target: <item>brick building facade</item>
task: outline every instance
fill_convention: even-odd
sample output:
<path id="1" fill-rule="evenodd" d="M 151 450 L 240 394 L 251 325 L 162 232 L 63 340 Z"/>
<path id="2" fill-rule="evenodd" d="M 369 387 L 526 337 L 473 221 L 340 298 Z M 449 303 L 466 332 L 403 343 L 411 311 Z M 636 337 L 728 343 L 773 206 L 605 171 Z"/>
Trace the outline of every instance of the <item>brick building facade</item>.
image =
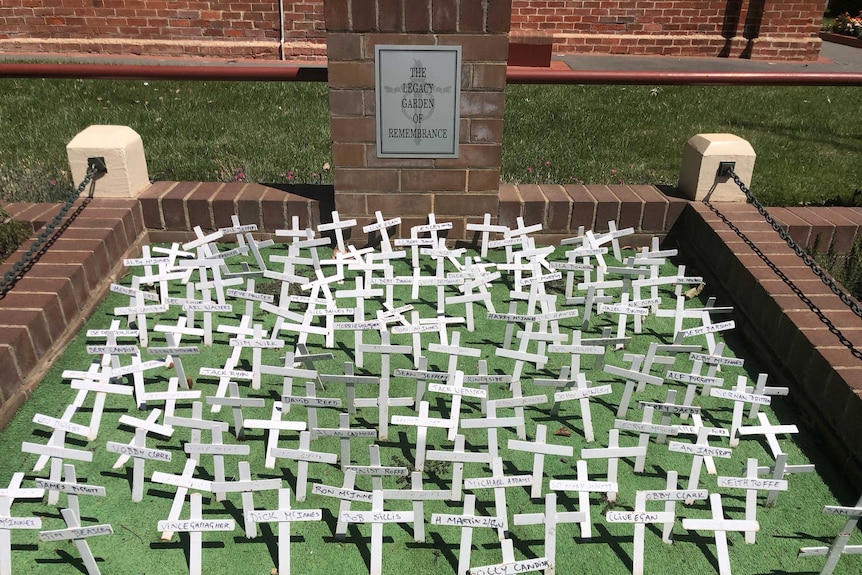
<path id="1" fill-rule="evenodd" d="M 22 0 L 0 4 L 0 52 L 31 53 L 96 53 L 108 55 L 185 56 L 303 60 L 324 59 L 326 52 L 323 0 L 242 0 Z M 518 43 L 553 38 L 553 52 L 602 53 L 805 60 L 817 58 L 820 44 L 817 31 L 827 1 L 723 0 L 512 0 L 511 37 Z M 352 15 L 374 18 L 400 18 L 406 22 L 417 5 L 409 0 L 390 0 L 382 12 L 372 0 L 351 0 L 345 4 Z M 457 0 L 436 0 L 423 10 L 440 13 L 451 11 Z"/>

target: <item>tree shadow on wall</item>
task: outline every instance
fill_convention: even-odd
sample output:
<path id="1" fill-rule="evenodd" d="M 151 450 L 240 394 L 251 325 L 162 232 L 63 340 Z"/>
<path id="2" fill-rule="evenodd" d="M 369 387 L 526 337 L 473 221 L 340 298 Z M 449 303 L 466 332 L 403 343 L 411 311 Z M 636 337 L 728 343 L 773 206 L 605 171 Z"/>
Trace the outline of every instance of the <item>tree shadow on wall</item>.
<path id="1" fill-rule="evenodd" d="M 755 39 L 759 37 L 765 8 L 765 0 L 749 0 L 742 35 L 747 42 L 739 58 L 751 59 Z M 725 41 L 724 45 L 717 56 L 724 58 L 730 57 L 733 40 L 736 36 L 740 23 L 743 0 L 727 0 L 721 34 Z"/>

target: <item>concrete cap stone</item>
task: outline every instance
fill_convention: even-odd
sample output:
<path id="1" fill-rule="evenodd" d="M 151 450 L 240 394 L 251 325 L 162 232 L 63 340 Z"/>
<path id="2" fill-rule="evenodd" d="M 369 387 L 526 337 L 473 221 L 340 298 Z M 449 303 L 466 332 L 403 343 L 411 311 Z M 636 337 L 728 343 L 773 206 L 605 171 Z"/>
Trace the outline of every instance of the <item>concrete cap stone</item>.
<path id="1" fill-rule="evenodd" d="M 719 162 L 735 162 L 734 171 L 745 184 L 750 186 L 756 154 L 749 142 L 733 134 L 718 133 L 716 134 L 698 134 L 689 139 L 684 146 L 683 150 L 679 184 L 680 190 L 687 198 L 700 201 L 706 199 L 712 202 L 746 202 L 746 197 L 732 179 L 718 176 Z"/>
<path id="2" fill-rule="evenodd" d="M 73 180 L 76 186 L 85 178 L 90 157 L 104 157 L 108 172 L 96 182 L 93 197 L 133 198 L 150 184 L 142 139 L 134 130 L 127 126 L 109 125 L 91 125 L 76 135 L 67 145 L 67 153 Z"/>

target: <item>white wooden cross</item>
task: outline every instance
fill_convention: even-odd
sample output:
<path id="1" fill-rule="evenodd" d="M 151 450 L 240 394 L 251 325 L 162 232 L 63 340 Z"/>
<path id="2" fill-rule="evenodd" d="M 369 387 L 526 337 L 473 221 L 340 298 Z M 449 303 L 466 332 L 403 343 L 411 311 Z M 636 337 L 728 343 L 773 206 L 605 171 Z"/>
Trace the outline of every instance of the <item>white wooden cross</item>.
<path id="1" fill-rule="evenodd" d="M 429 500 L 447 500 L 452 492 L 449 490 L 423 490 L 423 483 L 422 472 L 418 471 L 414 471 L 410 473 L 411 481 L 411 489 L 383 489 L 383 495 L 385 500 L 408 500 L 412 502 L 414 517 L 414 541 L 419 542 L 425 542 L 425 532 L 424 501 Z"/>
<path id="2" fill-rule="evenodd" d="M 38 444 L 27 442 L 22 442 L 21 447 L 21 452 L 34 454 L 44 457 L 50 458 L 52 465 L 50 475 L 50 480 L 55 481 L 60 481 L 64 459 L 70 459 L 78 461 L 91 462 L 93 458 L 93 452 L 87 450 L 83 450 L 68 448 L 63 445 L 64 439 L 62 444 L 56 445 L 50 442 L 46 445 Z M 59 492 L 53 491 L 49 493 L 48 503 L 52 505 L 58 504 L 59 496 Z"/>
<path id="3" fill-rule="evenodd" d="M 278 495 L 278 508 L 274 510 L 252 510 L 247 512 L 247 520 L 256 523 L 274 522 L 278 524 L 277 546 L 278 550 L 278 573 L 284 575 L 290 575 L 290 558 L 291 521 L 322 521 L 322 509 L 292 509 L 290 502 L 290 489 L 280 489 Z"/>
<path id="4" fill-rule="evenodd" d="M 274 448 L 269 450 L 269 455 L 274 458 L 284 458 L 298 461 L 296 478 L 295 495 L 297 501 L 304 501 L 306 497 L 308 478 L 308 467 L 309 463 L 321 463 L 336 464 L 338 460 L 337 454 L 325 452 L 319 452 L 311 450 L 310 445 L 310 431 L 301 431 L 299 439 L 299 447 L 296 449 L 290 449 Z"/>
<path id="5" fill-rule="evenodd" d="M 515 416 L 525 422 L 524 413 L 524 408 L 528 406 L 543 405 L 547 403 L 548 399 L 547 395 L 543 394 L 539 394 L 530 396 L 523 396 L 522 393 L 520 380 L 516 380 L 511 383 L 512 396 L 510 397 L 493 400 L 495 410 L 501 408 L 514 408 Z M 525 423 L 522 423 L 515 428 L 519 439 L 525 441 L 527 436 Z"/>
<path id="6" fill-rule="evenodd" d="M 408 425 L 417 427 L 417 437 L 415 447 L 414 469 L 420 472 L 424 470 L 425 456 L 426 458 L 427 432 L 429 427 L 446 429 L 450 429 L 453 425 L 452 419 L 438 418 L 432 418 L 428 416 L 429 410 L 429 405 L 427 401 L 422 401 L 419 405 L 419 411 L 418 416 L 409 416 L 393 415 L 391 419 L 391 425 Z"/>
<path id="7" fill-rule="evenodd" d="M 676 505 L 677 501 L 684 501 L 707 500 L 710 493 L 706 490 L 678 490 L 678 472 L 674 470 L 669 470 L 667 474 L 666 488 L 663 490 L 653 490 L 643 491 L 646 501 L 665 502 L 664 511 L 675 517 Z M 673 521 L 663 524 L 662 540 L 668 544 L 672 543 L 672 537 Z"/>
<path id="8" fill-rule="evenodd" d="M 293 394 L 292 387 L 294 378 L 319 381 L 319 373 L 315 370 L 296 367 L 298 354 L 294 351 L 286 353 L 283 359 L 283 366 L 260 365 L 260 370 L 262 375 L 270 375 L 282 377 L 282 396 L 290 396 Z M 285 414 L 290 411 L 290 404 L 283 406 Z"/>
<path id="9" fill-rule="evenodd" d="M 714 531 L 716 546 L 716 554 L 719 566 L 719 575 L 731 575 L 731 571 L 727 538 L 727 531 L 747 532 L 759 530 L 759 522 L 747 520 L 729 520 L 724 518 L 720 493 L 711 493 L 710 500 L 712 515 L 712 519 L 702 519 L 684 518 L 682 522 L 683 528 L 692 531 Z"/>
<path id="10" fill-rule="evenodd" d="M 113 309 L 114 316 L 120 316 L 125 315 L 130 316 L 134 316 L 136 319 L 135 323 L 138 330 L 138 338 L 141 346 L 147 347 L 148 343 L 148 316 L 152 314 L 162 314 L 167 312 L 170 307 L 166 304 L 159 304 L 147 305 L 142 295 L 138 294 L 136 297 L 135 305 L 129 306 L 120 306 Z M 125 346 L 116 346 L 120 348 Z"/>
<path id="11" fill-rule="evenodd" d="M 344 362 L 343 375 L 331 374 L 320 374 L 320 380 L 324 385 L 334 383 L 341 384 L 345 384 L 345 394 L 347 405 L 348 413 L 352 415 L 356 414 L 357 407 L 363 407 L 369 403 L 357 402 L 355 386 L 364 384 L 380 386 L 380 377 L 372 376 L 354 375 L 354 364 L 351 362 Z M 374 405 L 377 399 L 372 399 L 370 405 Z"/>
<path id="12" fill-rule="evenodd" d="M 626 420 L 616 419 L 614 422 L 614 428 L 620 430 L 635 432 L 639 433 L 639 439 L 638 446 L 644 448 L 644 455 L 636 457 L 634 472 L 644 472 L 646 453 L 648 448 L 651 434 L 663 436 L 672 435 L 674 436 L 678 434 L 678 428 L 674 426 L 662 425 L 653 423 L 653 417 L 654 411 L 652 407 L 648 406 L 644 408 L 641 422 L 634 422 Z"/>
<path id="13" fill-rule="evenodd" d="M 543 513 L 516 514 L 513 518 L 514 525 L 530 525 L 541 524 L 545 526 L 544 555 L 548 563 L 545 569 L 545 575 L 556 575 L 556 553 L 557 525 L 568 523 L 583 523 L 586 519 L 586 512 L 557 512 L 557 496 L 555 492 L 550 492 L 545 495 L 545 509 Z M 565 568 L 560 571 L 565 572 Z"/>
<path id="14" fill-rule="evenodd" d="M 382 490 L 375 490 L 372 495 L 372 511 L 348 511 L 340 514 L 339 519 L 348 523 L 371 523 L 371 550 L 370 575 L 382 575 L 383 535 L 383 523 L 413 523 L 415 519 L 414 511 L 384 511 L 384 498 Z"/>
<path id="15" fill-rule="evenodd" d="M 21 484 L 24 477 L 24 472 L 14 472 L 7 488 L 0 488 L 0 575 L 12 575 L 11 564 L 11 529 L 31 529 L 36 530 L 42 528 L 41 517 L 13 517 L 11 513 L 11 507 L 16 499 L 41 499 L 45 491 L 41 488 L 21 488 Z"/>
<path id="16" fill-rule="evenodd" d="M 855 530 L 860 517 L 862 517 L 862 498 L 860 498 L 854 507 L 824 506 L 823 514 L 842 516 L 847 518 L 845 525 L 829 547 L 808 547 L 799 549 L 798 557 L 826 556 L 826 561 L 819 575 L 831 575 L 842 555 L 862 554 L 862 545 L 848 545 L 849 539 Z"/>
<path id="17" fill-rule="evenodd" d="M 101 373 L 94 378 L 88 377 L 81 380 L 74 380 L 69 384 L 72 389 L 81 390 L 95 393 L 88 426 L 89 432 L 86 438 L 91 441 L 96 438 L 100 429 L 106 399 L 108 394 L 131 396 L 135 394 L 139 404 L 143 388 L 143 371 L 155 367 L 162 366 L 163 362 L 155 361 L 141 362 L 138 354 L 132 354 L 133 366 L 122 367 L 115 371 L 108 367 L 104 367 Z M 119 377 L 130 372 L 135 372 L 135 388 L 120 384 L 107 383 L 115 376 Z"/>
<path id="18" fill-rule="evenodd" d="M 282 395 L 282 404 L 286 406 L 292 404 L 304 406 L 306 408 L 307 424 L 310 429 L 318 428 L 317 413 L 318 408 L 340 408 L 342 403 L 340 398 L 326 397 L 316 397 L 316 382 L 312 381 L 306 381 L 306 396 L 298 396 Z"/>
<path id="19" fill-rule="evenodd" d="M 88 339 L 105 338 L 107 347 L 113 347 L 118 345 L 118 339 L 123 338 L 127 338 L 138 339 L 138 330 L 124 330 L 120 329 L 120 323 L 119 319 L 112 319 L 109 329 L 102 330 L 98 329 L 89 330 L 85 333 Z M 120 367 L 119 358 L 116 354 L 111 354 L 107 353 L 102 356 L 102 366 L 105 367 L 109 365 L 114 368 Z M 158 301 L 158 295 L 147 292 L 142 292 L 154 298 Z M 113 289 L 116 284 L 112 284 L 112 291 L 118 291 Z M 118 288 L 124 286 L 117 286 Z"/>
<path id="20" fill-rule="evenodd" d="M 98 497 L 105 497 L 106 491 L 104 487 L 78 483 L 76 476 L 75 466 L 70 464 L 64 464 L 63 468 L 64 472 L 64 481 L 47 480 L 39 478 L 35 480 L 36 486 L 41 489 L 51 492 L 64 493 L 67 495 L 67 507 L 74 512 L 77 517 L 81 516 L 78 498 L 79 495 L 86 495 Z"/>
<path id="21" fill-rule="evenodd" d="M 636 357 L 631 370 L 609 365 L 604 366 L 603 372 L 622 378 L 626 380 L 625 387 L 616 415 L 619 418 L 625 418 L 635 387 L 635 383 L 641 382 L 653 385 L 661 386 L 664 380 L 660 377 L 642 373 L 639 371 L 641 359 Z"/>
<path id="22" fill-rule="evenodd" d="M 389 419 L 388 411 L 390 406 L 408 406 L 413 405 L 413 397 L 390 398 L 389 394 L 390 372 L 390 355 L 395 354 L 409 354 L 412 350 L 411 346 L 390 344 L 389 331 L 381 331 L 381 343 L 376 345 L 368 344 L 362 344 L 361 348 L 364 353 L 377 353 L 381 355 L 380 381 L 378 398 L 369 402 L 357 400 L 357 405 L 363 407 L 367 405 L 375 405 L 378 409 L 378 423 L 379 439 L 387 440 Z"/>
<path id="23" fill-rule="evenodd" d="M 490 488 L 494 489 L 495 507 L 498 518 L 502 520 L 502 525 L 498 530 L 498 536 L 501 541 L 505 539 L 505 532 L 508 528 L 508 510 L 506 500 L 506 488 L 531 485 L 533 480 L 532 476 L 524 475 L 504 476 L 503 471 L 503 462 L 501 457 L 493 457 L 492 464 L 492 477 L 468 478 L 464 480 L 464 488 L 469 490 Z"/>
<path id="24" fill-rule="evenodd" d="M 450 499 L 456 501 L 461 499 L 464 463 L 471 462 L 489 464 L 492 462 L 493 457 L 490 453 L 481 451 L 465 451 L 465 437 L 459 433 L 455 438 L 453 451 L 429 450 L 426 455 L 426 459 L 430 461 L 443 461 L 453 463 L 452 470 L 452 489 Z"/>
<path id="25" fill-rule="evenodd" d="M 238 439 L 244 439 L 244 419 L 242 409 L 243 407 L 264 408 L 266 401 L 262 398 L 242 398 L 239 391 L 238 384 L 232 381 L 228 383 L 228 397 L 218 397 L 210 396 L 206 398 L 207 405 L 219 405 L 228 406 L 232 408 L 234 423 L 234 433 Z"/>
<path id="26" fill-rule="evenodd" d="M 169 514 L 167 519 L 170 521 L 179 519 L 185 500 L 187 494 L 189 489 L 195 489 L 200 491 L 211 492 L 211 481 L 194 478 L 193 476 L 197 466 L 197 460 L 190 458 L 186 460 L 183 471 L 181 475 L 169 474 L 162 472 L 154 472 L 151 477 L 152 483 L 157 483 L 174 486 L 176 489 Z M 170 540 L 173 536 L 174 530 L 166 530 L 161 533 L 161 540 L 166 541 Z"/>
<path id="27" fill-rule="evenodd" d="M 491 224 L 491 215 L 485 212 L 482 224 L 474 223 L 467 223 L 465 227 L 466 231 L 480 232 L 480 254 L 482 258 L 486 258 L 488 254 L 488 247 L 489 237 L 491 233 L 498 233 L 505 234 L 509 228 L 503 225 L 495 225 Z"/>
<path id="28" fill-rule="evenodd" d="M 710 396 L 730 400 L 734 402 L 730 434 L 730 446 L 733 447 L 737 446 L 740 440 L 738 431 L 742 425 L 743 413 L 745 403 L 759 403 L 764 405 L 768 405 L 772 402 L 770 396 L 751 393 L 746 392 L 746 376 L 738 376 L 737 380 L 737 384 L 732 390 L 718 389 L 710 389 Z"/>
<path id="29" fill-rule="evenodd" d="M 431 521 L 432 525 L 441 526 L 453 526 L 461 528 L 461 533 L 457 571 L 457 575 L 467 575 L 469 570 L 472 542 L 472 530 L 476 527 L 483 527 L 500 529 L 504 526 L 500 518 L 492 516 L 474 516 L 476 495 L 466 494 L 464 498 L 463 513 L 459 515 L 449 514 L 432 514 Z"/>
<path id="30" fill-rule="evenodd" d="M 584 518 L 579 523 L 582 538 L 591 539 L 591 514 L 589 493 L 594 492 L 607 493 L 616 493 L 620 490 L 616 482 L 605 481 L 601 482 L 589 480 L 587 466 L 587 462 L 579 459 L 576 464 L 576 480 L 551 480 L 548 487 L 554 491 L 578 491 L 578 507 L 584 514 Z"/>
<path id="31" fill-rule="evenodd" d="M 581 413 L 581 419 L 583 423 L 584 429 L 585 440 L 590 443 L 594 441 L 595 437 L 592 422 L 591 404 L 589 402 L 590 398 L 611 394 L 613 391 L 611 386 L 607 385 L 591 387 L 584 374 L 579 372 L 575 377 L 576 388 L 571 390 L 555 392 L 554 397 L 555 406 L 559 405 L 566 401 L 575 400 L 579 401 Z M 552 382 L 556 380 L 542 380 L 534 379 L 534 384 L 539 385 L 545 385 L 545 381 Z M 569 369 L 565 367 L 562 369 Z"/>
<path id="32" fill-rule="evenodd" d="M 318 428 L 311 430 L 315 438 L 326 437 L 336 437 L 340 438 L 341 449 L 340 456 L 340 464 L 343 470 L 351 464 L 350 438 L 363 437 L 377 439 L 377 429 L 371 428 L 350 428 L 350 417 L 349 413 L 343 413 L 339 415 L 339 428 Z"/>
<path id="33" fill-rule="evenodd" d="M 516 417 L 497 417 L 496 412 L 496 408 L 493 402 L 489 402 L 487 416 L 483 418 L 478 418 L 462 419 L 459 426 L 463 429 L 487 429 L 488 445 L 487 451 L 493 457 L 497 457 L 498 453 L 498 441 L 497 430 L 500 428 L 516 428 L 524 423 L 523 418 Z"/>
<path id="34" fill-rule="evenodd" d="M 235 527 L 233 519 L 203 519 L 202 512 L 202 498 L 200 493 L 192 493 L 190 497 L 190 514 L 188 520 L 172 519 L 159 521 L 157 525 L 158 530 L 164 532 L 184 532 L 189 533 L 189 575 L 202 575 L 202 531 L 233 531 Z"/>
<path id="35" fill-rule="evenodd" d="M 779 451 L 775 456 L 775 464 L 771 466 L 758 467 L 758 474 L 771 476 L 772 479 L 782 479 L 786 474 L 801 473 L 813 473 L 816 467 L 812 464 L 790 465 L 787 464 L 787 454 Z M 777 500 L 779 490 L 770 490 L 764 505 L 770 507 L 774 505 Z"/>
<path id="36" fill-rule="evenodd" d="M 619 429 L 610 429 L 608 433 L 608 448 L 582 448 L 580 458 L 588 460 L 591 459 L 606 459 L 608 468 L 607 476 L 607 480 L 613 484 L 617 484 L 618 466 L 619 458 L 645 457 L 646 453 L 646 447 L 639 446 L 635 447 L 619 447 Z M 608 491 L 607 495 L 608 501 L 616 501 L 617 491 Z"/>
<path id="37" fill-rule="evenodd" d="M 396 226 L 402 223 L 400 217 L 393 218 L 389 220 L 384 220 L 381 211 L 375 211 L 375 223 L 363 227 L 362 229 L 363 233 L 369 234 L 373 232 L 379 232 L 381 240 L 381 250 L 384 252 L 392 252 L 392 247 L 389 235 L 389 228 Z"/>
<path id="38" fill-rule="evenodd" d="M 245 533 L 247 538 L 255 538 L 257 534 L 256 526 L 253 520 L 250 520 L 248 512 L 254 510 L 253 493 L 257 491 L 268 491 L 282 489 L 282 478 L 252 480 L 250 466 L 248 461 L 240 461 L 238 465 L 239 479 L 235 481 L 213 481 L 211 488 L 216 493 L 241 493 Z"/>
<path id="39" fill-rule="evenodd" d="M 706 427 L 697 427 L 697 438 L 694 444 L 671 441 L 668 444 L 669 451 L 683 453 L 693 456 L 691 470 L 689 475 L 688 490 L 697 490 L 699 482 L 701 467 L 706 457 L 718 457 L 728 459 L 732 457 L 732 450 L 728 448 L 718 447 L 713 447 L 708 444 L 708 438 L 710 434 L 710 429 Z"/>
<path id="40" fill-rule="evenodd" d="M 200 349 L 196 346 L 189 346 L 181 347 L 182 335 L 190 335 L 202 337 L 205 333 L 203 329 L 187 326 L 188 318 L 182 315 L 177 321 L 175 326 L 158 324 L 153 327 L 155 332 L 165 333 L 166 347 L 162 348 L 148 347 L 147 352 L 151 355 L 166 356 L 165 362 L 176 370 L 176 374 L 180 381 L 186 382 L 187 378 L 182 361 L 182 356 L 189 354 L 198 354 Z"/>
<path id="41" fill-rule="evenodd" d="M 498 564 L 474 567 L 469 570 L 470 575 L 496 575 L 502 573 L 506 575 L 546 570 L 548 566 L 548 560 L 544 557 L 516 561 L 514 553 L 514 543 L 512 539 L 501 540 L 502 562 Z"/>
<path id="42" fill-rule="evenodd" d="M 86 540 L 90 537 L 114 534 L 111 525 L 105 524 L 83 527 L 81 525 L 79 515 L 71 509 L 62 509 L 61 513 L 67 527 L 64 529 L 39 532 L 39 540 L 45 542 L 51 542 L 67 540 L 73 540 L 83 560 L 88 575 L 100 575 L 100 570 Z"/>
<path id="43" fill-rule="evenodd" d="M 547 431 L 546 425 L 538 424 L 536 428 L 536 433 L 535 442 L 530 442 L 510 439 L 507 445 L 508 449 L 518 451 L 533 453 L 533 471 L 531 491 L 531 498 L 542 498 L 542 487 L 544 479 L 544 461 L 545 455 L 552 455 L 566 457 L 572 457 L 575 449 L 571 446 L 554 445 L 546 443 Z"/>
<path id="44" fill-rule="evenodd" d="M 342 539 L 346 536 L 347 526 L 347 522 L 342 519 L 342 514 L 350 511 L 351 505 L 351 501 L 360 501 L 371 502 L 373 493 L 354 489 L 356 473 L 351 470 L 345 470 L 343 479 L 343 483 L 341 488 L 320 484 L 313 484 L 311 493 L 315 494 L 340 499 L 339 509 L 335 535 L 337 538 Z"/>
<path id="45" fill-rule="evenodd" d="M 782 479 L 760 479 L 757 474 L 758 466 L 757 458 L 748 458 L 744 477 L 736 477 L 718 476 L 717 481 L 718 487 L 723 488 L 746 489 L 745 506 L 745 520 L 756 521 L 757 495 L 757 490 L 788 490 L 787 481 Z M 745 542 L 753 545 L 756 541 L 756 531 L 745 531 Z"/>
<path id="46" fill-rule="evenodd" d="M 636 491 L 634 511 L 627 511 L 611 510 L 606 513 L 606 522 L 611 523 L 634 523 L 633 550 L 633 562 L 632 575 L 644 575 L 644 541 L 646 524 L 658 523 L 669 524 L 674 522 L 674 513 L 665 511 L 646 511 L 646 496 L 644 491 Z"/>
<path id="47" fill-rule="evenodd" d="M 355 289 L 351 290 L 336 290 L 335 295 L 336 299 L 345 298 L 355 298 L 353 324 L 361 325 L 366 320 L 365 313 L 365 301 L 374 298 L 379 298 L 383 296 L 384 292 L 381 288 L 363 288 L 363 279 L 361 275 L 357 275 L 355 279 Z M 354 359 L 357 367 L 363 367 L 363 354 L 359 349 L 363 342 L 363 334 L 365 330 L 361 329 L 354 329 Z"/>
<path id="48" fill-rule="evenodd" d="M 146 459 L 167 462 L 171 462 L 171 452 L 169 451 L 151 448 L 147 448 L 146 443 L 147 429 L 138 426 L 135 431 L 135 438 L 130 444 L 111 442 L 106 443 L 106 451 L 127 456 L 134 457 L 132 487 L 132 493 L 131 497 L 133 502 L 140 502 L 143 497 L 144 471 Z"/>

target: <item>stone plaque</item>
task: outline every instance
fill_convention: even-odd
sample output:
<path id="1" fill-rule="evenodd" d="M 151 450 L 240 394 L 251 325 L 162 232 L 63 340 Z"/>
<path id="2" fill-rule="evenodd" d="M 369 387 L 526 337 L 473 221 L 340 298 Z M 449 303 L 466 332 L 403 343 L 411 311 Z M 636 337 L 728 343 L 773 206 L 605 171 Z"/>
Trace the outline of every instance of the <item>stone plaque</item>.
<path id="1" fill-rule="evenodd" d="M 377 156 L 392 158 L 458 158 L 460 104 L 461 46 L 424 46 L 376 45 L 375 50 L 375 68 Z"/>

